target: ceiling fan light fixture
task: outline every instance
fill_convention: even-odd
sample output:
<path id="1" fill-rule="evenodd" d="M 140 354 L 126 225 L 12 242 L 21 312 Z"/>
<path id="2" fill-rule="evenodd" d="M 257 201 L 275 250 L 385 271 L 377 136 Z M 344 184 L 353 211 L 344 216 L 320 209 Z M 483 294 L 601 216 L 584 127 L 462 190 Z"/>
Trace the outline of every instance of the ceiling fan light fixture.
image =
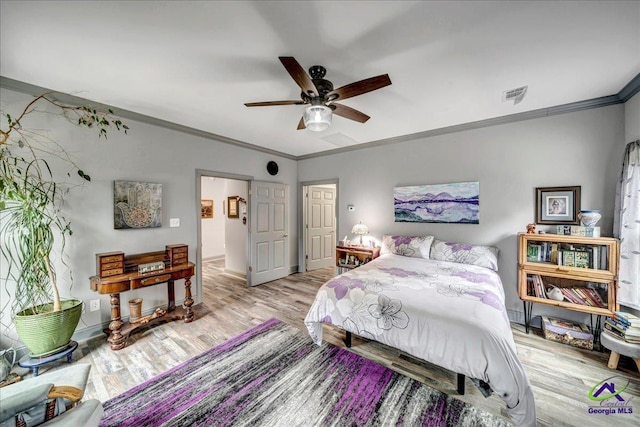
<path id="1" fill-rule="evenodd" d="M 332 111 L 329 107 L 322 105 L 311 105 L 305 109 L 304 118 L 304 123 L 306 128 L 312 131 L 319 132 L 323 131 L 329 128 L 331 124 L 332 116 Z"/>

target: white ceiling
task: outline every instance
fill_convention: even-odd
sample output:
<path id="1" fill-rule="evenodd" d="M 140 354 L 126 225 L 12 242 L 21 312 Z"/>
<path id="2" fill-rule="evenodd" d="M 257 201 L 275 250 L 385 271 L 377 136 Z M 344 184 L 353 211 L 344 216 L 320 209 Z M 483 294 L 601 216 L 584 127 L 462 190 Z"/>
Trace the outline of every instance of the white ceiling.
<path id="1" fill-rule="evenodd" d="M 282 1 L 0 1 L 0 76 L 73 95 L 293 156 L 303 156 L 347 146 L 409 135 L 446 127 L 614 95 L 640 73 L 640 1 Z M 327 67 L 327 77 L 336 87 L 388 72 L 393 85 L 341 102 L 372 117 L 365 125 L 336 116 L 331 127 L 322 133 L 295 130 L 305 106 L 244 107 L 245 102 L 299 99 L 300 90 L 277 58 L 292 55 L 306 69 L 315 63 Z M 528 92 L 522 103 L 502 102 L 503 91 L 528 84 Z"/>

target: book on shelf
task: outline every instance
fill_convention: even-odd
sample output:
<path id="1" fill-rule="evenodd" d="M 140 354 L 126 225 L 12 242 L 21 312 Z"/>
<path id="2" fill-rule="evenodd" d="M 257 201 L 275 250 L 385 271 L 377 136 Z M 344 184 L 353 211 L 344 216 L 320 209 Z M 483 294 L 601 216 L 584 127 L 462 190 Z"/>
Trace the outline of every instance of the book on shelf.
<path id="1" fill-rule="evenodd" d="M 557 265 L 580 268 L 587 268 L 603 270 L 607 269 L 607 246 L 587 246 L 573 247 L 558 249 L 554 258 Z"/>
<path id="2" fill-rule="evenodd" d="M 530 290 L 531 292 L 528 294 L 539 298 L 547 299 L 547 297 L 544 284 L 540 275 L 531 275 Z"/>
<path id="3" fill-rule="evenodd" d="M 568 235 L 580 237 L 600 237 L 600 227 L 574 226 L 558 225 L 556 229 L 556 234 L 563 235 Z"/>
<path id="4" fill-rule="evenodd" d="M 559 287 L 560 290 L 566 300 L 574 304 L 583 305 L 601 308 L 606 308 L 607 305 L 597 290 L 584 287 L 576 287 L 572 288 L 568 287 Z"/>
<path id="5" fill-rule="evenodd" d="M 551 263 L 569 267 L 607 270 L 608 266 L 609 245 L 598 244 L 558 242 L 553 242 L 553 237 L 549 237 L 550 241 L 528 241 L 526 258 L 528 262 L 534 262 Z M 557 226 L 560 227 L 569 227 L 567 226 Z"/>
<path id="6" fill-rule="evenodd" d="M 527 261 L 532 262 L 546 262 L 557 263 L 557 259 L 558 243 L 548 242 L 544 242 L 529 242 L 527 246 Z"/>

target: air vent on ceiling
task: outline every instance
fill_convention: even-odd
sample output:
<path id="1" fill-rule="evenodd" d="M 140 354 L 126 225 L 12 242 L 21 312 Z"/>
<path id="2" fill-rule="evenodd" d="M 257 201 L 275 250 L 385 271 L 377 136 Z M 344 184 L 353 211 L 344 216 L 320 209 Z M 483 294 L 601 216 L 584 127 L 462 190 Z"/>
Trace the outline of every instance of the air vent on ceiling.
<path id="1" fill-rule="evenodd" d="M 520 103 L 526 94 L 528 86 L 525 86 L 513 89 L 503 92 L 503 102 L 512 101 L 514 102 L 514 105 Z"/>
<path id="2" fill-rule="evenodd" d="M 329 135 L 324 136 L 320 138 L 336 146 L 341 147 L 345 147 L 359 144 L 359 142 L 346 135 L 339 132 Z"/>

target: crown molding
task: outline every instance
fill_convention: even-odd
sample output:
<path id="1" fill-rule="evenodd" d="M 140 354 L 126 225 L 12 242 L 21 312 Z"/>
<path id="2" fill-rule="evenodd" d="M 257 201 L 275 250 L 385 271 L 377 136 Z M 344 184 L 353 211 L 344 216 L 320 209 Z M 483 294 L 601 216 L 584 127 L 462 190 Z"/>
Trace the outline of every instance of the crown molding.
<path id="1" fill-rule="evenodd" d="M 160 119 L 108 105 L 100 104 L 101 107 L 110 108 L 120 117 L 177 131 L 208 139 L 297 161 L 337 154 L 369 148 L 394 144 L 446 134 L 540 118 L 618 104 L 625 103 L 640 91 L 640 72 L 620 90 L 617 94 L 540 109 L 509 115 L 451 126 L 358 144 L 306 155 L 296 156 L 262 147 L 238 140 Z M 0 87 L 35 96 L 48 92 L 54 92 L 57 100 L 74 105 L 84 105 L 95 102 L 83 98 L 54 91 L 41 87 L 5 77 L 0 76 Z"/>
<path id="2" fill-rule="evenodd" d="M 186 126 L 176 123 L 105 104 L 100 103 L 80 97 L 60 92 L 16 80 L 0 76 L 0 87 L 29 95 L 38 96 L 49 91 L 56 100 L 72 105 L 78 106 L 90 104 L 105 109 L 110 108 L 119 117 L 144 123 L 220 142 L 293 160 L 296 160 L 296 156 L 244 142 L 239 140 L 208 132 Z"/>

